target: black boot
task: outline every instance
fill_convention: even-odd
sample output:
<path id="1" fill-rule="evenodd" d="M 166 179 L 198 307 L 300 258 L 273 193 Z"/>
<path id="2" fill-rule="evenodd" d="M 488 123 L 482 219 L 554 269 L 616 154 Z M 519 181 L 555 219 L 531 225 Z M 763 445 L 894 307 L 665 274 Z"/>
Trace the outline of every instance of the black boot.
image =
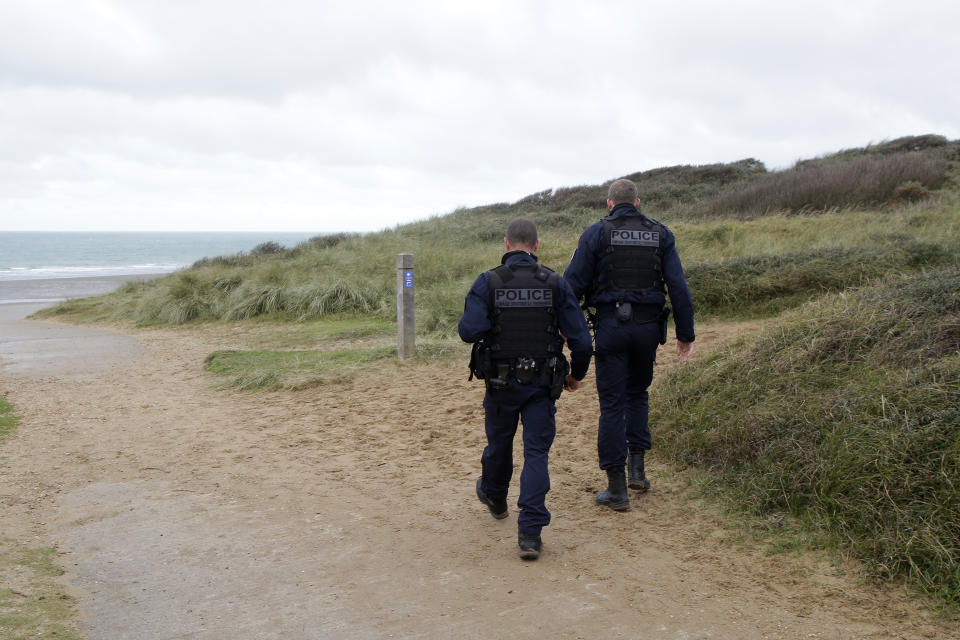
<path id="1" fill-rule="evenodd" d="M 476 487 L 476 493 L 479 500 L 486 505 L 492 516 L 497 519 L 507 518 L 509 514 L 506 500 L 499 500 L 490 498 L 481 488 L 482 480 L 482 476 L 477 480 Z"/>
<path id="2" fill-rule="evenodd" d="M 647 492 L 650 488 L 650 481 L 645 477 L 644 454 L 644 450 L 637 453 L 630 453 L 628 456 L 628 487 L 643 493 Z"/>
<path id="3" fill-rule="evenodd" d="M 525 560 L 535 560 L 539 557 L 542 547 L 542 543 L 540 535 L 518 532 L 518 542 L 520 550 L 520 557 Z"/>
<path id="4" fill-rule="evenodd" d="M 606 506 L 616 511 L 630 511 L 630 506 L 629 497 L 627 491 L 625 471 L 622 467 L 617 469 L 607 469 L 606 472 L 608 479 L 608 486 L 607 490 L 596 493 L 595 503 L 599 506 Z"/>

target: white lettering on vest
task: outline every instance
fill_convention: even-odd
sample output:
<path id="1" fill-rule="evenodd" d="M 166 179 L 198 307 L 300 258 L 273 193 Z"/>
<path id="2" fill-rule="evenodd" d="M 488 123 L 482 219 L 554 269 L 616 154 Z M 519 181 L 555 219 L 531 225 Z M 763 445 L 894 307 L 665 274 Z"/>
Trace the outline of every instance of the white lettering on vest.
<path id="1" fill-rule="evenodd" d="M 552 289 L 547 288 L 545 289 L 497 289 L 495 292 L 494 302 L 496 307 L 549 307 L 553 306 L 552 293 Z"/>
<path id="2" fill-rule="evenodd" d="M 619 229 L 612 229 L 611 234 L 610 243 L 613 245 L 640 246 L 659 247 L 660 239 L 659 231 L 650 231 Z"/>

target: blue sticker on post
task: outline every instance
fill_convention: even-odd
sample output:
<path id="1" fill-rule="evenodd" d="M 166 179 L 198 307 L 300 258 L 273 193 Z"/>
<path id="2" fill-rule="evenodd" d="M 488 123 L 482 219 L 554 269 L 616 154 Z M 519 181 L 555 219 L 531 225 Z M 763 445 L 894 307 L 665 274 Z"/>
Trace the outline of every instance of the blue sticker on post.
<path id="1" fill-rule="evenodd" d="M 414 283 L 413 278 L 413 270 L 405 270 L 404 273 L 404 288 L 413 288 Z"/>

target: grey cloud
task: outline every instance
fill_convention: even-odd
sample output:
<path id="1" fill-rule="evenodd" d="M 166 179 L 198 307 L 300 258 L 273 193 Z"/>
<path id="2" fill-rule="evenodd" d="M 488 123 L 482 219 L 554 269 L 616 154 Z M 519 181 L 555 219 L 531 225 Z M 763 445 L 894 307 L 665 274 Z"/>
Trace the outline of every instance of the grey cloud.
<path id="1" fill-rule="evenodd" d="M 264 208 L 285 212 L 293 229 L 321 209 L 332 216 L 359 199 L 390 198 L 395 215 L 424 216 L 457 205 L 509 199 L 546 187 L 591 182 L 665 164 L 729 161 L 753 155 L 773 166 L 784 166 L 801 157 L 900 135 L 932 132 L 960 137 L 955 115 L 960 106 L 949 44 L 960 10 L 947 3 L 807 2 L 656 3 L 492 2 L 466 5 L 441 2 L 130 2 L 38 0 L 0 3 L 0 210 L 35 215 L 50 203 L 97 219 L 97 211 L 141 206 L 146 211 L 166 211 L 164 221 L 187 224 L 211 212 L 210 224 L 256 225 Z M 130 221 L 121 215 L 105 213 L 101 221 Z"/>

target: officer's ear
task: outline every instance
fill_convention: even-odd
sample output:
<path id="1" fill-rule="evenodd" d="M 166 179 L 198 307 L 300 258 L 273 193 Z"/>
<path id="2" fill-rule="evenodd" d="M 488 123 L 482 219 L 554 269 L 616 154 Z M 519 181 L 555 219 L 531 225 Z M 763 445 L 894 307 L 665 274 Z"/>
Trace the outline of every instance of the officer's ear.
<path id="1" fill-rule="evenodd" d="M 510 244 L 507 238 L 505 236 L 504 238 L 504 243 L 505 247 L 508 252 L 511 250 Z"/>
<path id="2" fill-rule="evenodd" d="M 612 200 L 613 199 L 607 199 L 606 203 L 607 205 L 608 210 L 612 210 L 614 208 L 615 204 Z"/>
<path id="3" fill-rule="evenodd" d="M 639 209 L 641 202 L 640 198 L 638 197 L 637 197 L 634 203 L 634 207 L 638 209 Z"/>
<path id="4" fill-rule="evenodd" d="M 532 253 L 537 253 L 540 243 L 540 239 L 538 238 L 533 247 L 533 249 Z"/>

